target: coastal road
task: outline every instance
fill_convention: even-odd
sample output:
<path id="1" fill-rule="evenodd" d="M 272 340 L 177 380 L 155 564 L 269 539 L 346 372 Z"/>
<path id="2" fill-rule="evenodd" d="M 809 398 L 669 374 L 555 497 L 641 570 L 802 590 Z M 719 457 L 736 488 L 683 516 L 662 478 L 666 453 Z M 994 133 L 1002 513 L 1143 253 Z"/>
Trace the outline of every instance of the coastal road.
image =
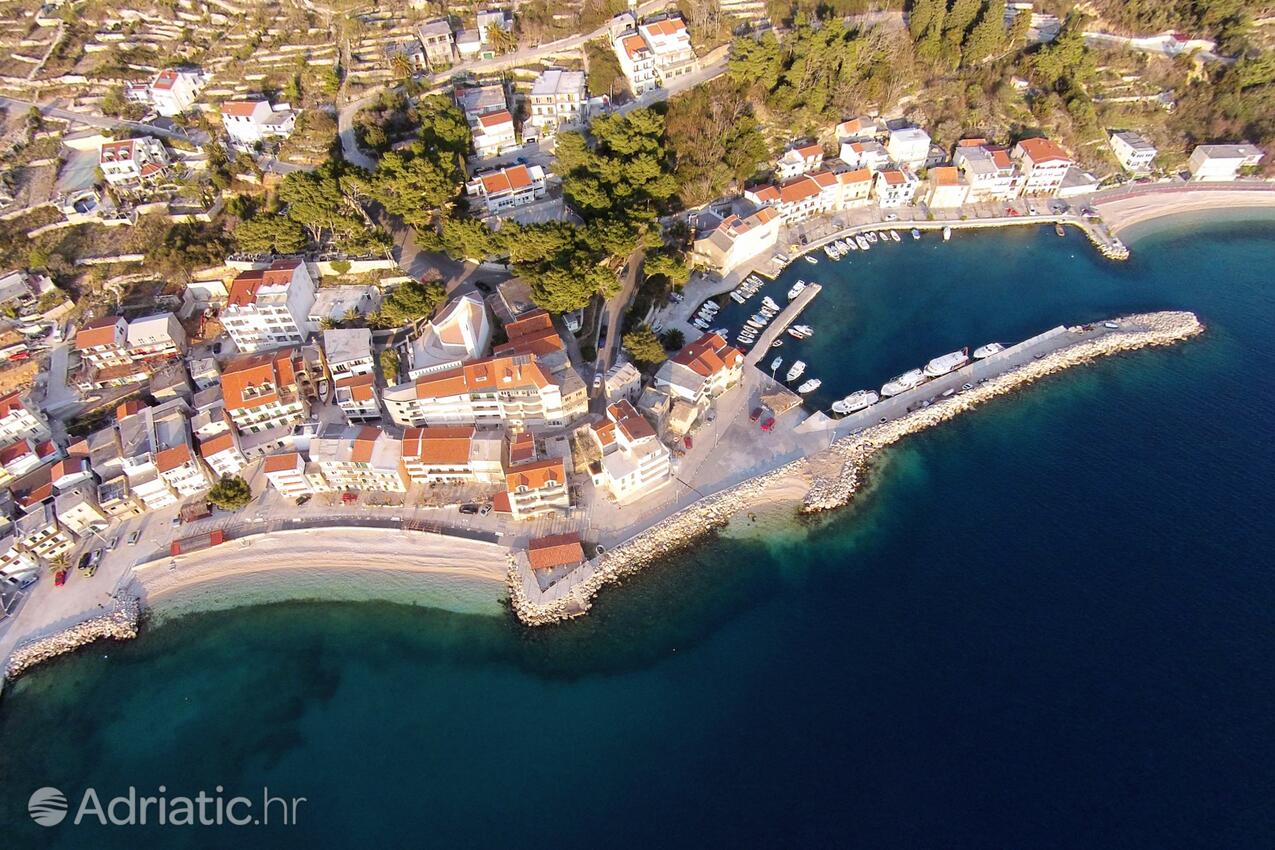
<path id="1" fill-rule="evenodd" d="M 125 129 L 200 146 L 208 142 L 207 134 L 202 132 L 191 135 L 181 131 L 172 131 L 144 123 L 113 118 L 93 113 L 67 110 L 53 105 L 0 96 L 0 104 L 10 108 L 29 109 L 33 107 L 38 108 L 42 115 L 104 129 Z"/>

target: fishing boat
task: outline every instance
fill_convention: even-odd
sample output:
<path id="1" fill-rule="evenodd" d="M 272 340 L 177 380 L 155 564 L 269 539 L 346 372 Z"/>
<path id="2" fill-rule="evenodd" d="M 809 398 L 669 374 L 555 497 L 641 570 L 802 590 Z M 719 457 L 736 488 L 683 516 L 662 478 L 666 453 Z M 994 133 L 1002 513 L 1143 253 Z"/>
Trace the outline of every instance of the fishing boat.
<path id="1" fill-rule="evenodd" d="M 870 242 L 861 234 L 859 234 L 854 237 L 856 243 L 861 250 L 867 251 L 870 247 Z"/>
<path id="2" fill-rule="evenodd" d="M 810 379 L 802 383 L 798 388 L 799 393 L 804 394 L 815 391 L 822 384 L 821 380 L 816 378 L 817 379 Z"/>
<path id="3" fill-rule="evenodd" d="M 838 259 L 839 255 L 837 253 L 835 249 L 832 245 L 824 245 L 823 250 L 828 259 L 833 260 Z"/>
<path id="4" fill-rule="evenodd" d="M 893 378 L 882 387 L 880 395 L 884 397 L 891 397 L 912 389 L 923 383 L 926 379 L 921 369 L 914 369 Z"/>
<path id="5" fill-rule="evenodd" d="M 942 232 L 943 240 L 946 241 L 950 240 L 952 232 L 952 228 L 949 226 L 945 226 Z"/>
<path id="6" fill-rule="evenodd" d="M 924 368 L 924 374 L 932 378 L 939 377 L 959 368 L 969 362 L 969 353 L 967 348 L 962 349 L 932 359 Z"/>
<path id="7" fill-rule="evenodd" d="M 782 356 L 777 356 L 772 361 L 770 365 L 772 372 L 776 372 L 778 368 L 782 365 L 783 361 Z"/>
<path id="8" fill-rule="evenodd" d="M 897 230 L 892 229 L 889 231 L 889 235 L 892 241 L 897 242 L 895 243 L 901 242 L 901 237 Z"/>
<path id="9" fill-rule="evenodd" d="M 914 228 L 911 231 L 911 235 L 914 240 L 918 240 L 921 238 L 921 234 L 920 229 Z"/>
<path id="10" fill-rule="evenodd" d="M 993 342 L 976 348 L 973 353 L 973 358 L 976 360 L 984 359 L 1004 350 L 1005 346 L 997 342 Z"/>
<path id="11" fill-rule="evenodd" d="M 794 338 L 799 340 L 808 338 L 808 335 L 803 333 L 795 328 L 787 328 L 787 333 Z"/>
<path id="12" fill-rule="evenodd" d="M 784 344 L 782 339 L 777 339 L 772 342 L 771 347 L 776 348 L 780 347 Z"/>
<path id="13" fill-rule="evenodd" d="M 832 404 L 832 411 L 844 415 L 856 412 L 876 403 L 879 399 L 879 395 L 875 391 L 867 390 L 862 390 L 851 394 Z"/>
<path id="14" fill-rule="evenodd" d="M 792 364 L 786 376 L 786 381 L 791 382 L 800 377 L 805 371 L 806 365 L 804 361 L 798 360 Z"/>
<path id="15" fill-rule="evenodd" d="M 787 296 L 790 301 L 795 299 L 806 289 L 807 285 L 804 281 L 798 280 L 789 291 Z"/>
<path id="16" fill-rule="evenodd" d="M 807 262 L 811 264 L 817 264 L 817 259 L 812 256 L 808 254 L 804 255 L 803 259 Z"/>

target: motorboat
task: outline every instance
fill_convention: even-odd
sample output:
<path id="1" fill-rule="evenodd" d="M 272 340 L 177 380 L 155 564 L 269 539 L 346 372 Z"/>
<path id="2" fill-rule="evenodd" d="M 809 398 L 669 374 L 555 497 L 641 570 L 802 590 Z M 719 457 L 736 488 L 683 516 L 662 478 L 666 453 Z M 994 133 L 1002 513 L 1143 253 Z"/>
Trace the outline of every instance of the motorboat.
<path id="1" fill-rule="evenodd" d="M 946 241 L 950 240 L 952 232 L 952 228 L 949 226 L 945 226 L 942 232 L 943 240 Z"/>
<path id="2" fill-rule="evenodd" d="M 788 328 L 787 333 L 792 337 L 799 340 L 806 339 L 808 335 L 804 334 L 800 331 L 795 328 Z"/>
<path id="3" fill-rule="evenodd" d="M 808 325 L 801 324 L 803 325 L 793 325 L 790 330 L 796 331 L 804 337 L 813 336 L 813 329 Z"/>
<path id="4" fill-rule="evenodd" d="M 921 234 L 920 229 L 914 228 L 911 231 L 911 235 L 914 240 L 918 240 L 921 238 Z"/>
<path id="5" fill-rule="evenodd" d="M 842 239 L 838 239 L 834 244 L 839 252 L 844 253 L 850 250 L 846 242 Z"/>
<path id="6" fill-rule="evenodd" d="M 809 254 L 802 256 L 805 261 L 811 264 L 817 264 L 817 259 Z"/>
<path id="7" fill-rule="evenodd" d="M 924 375 L 932 378 L 939 377 L 965 365 L 969 360 L 969 353 L 967 348 L 962 349 L 932 359 L 924 368 Z"/>
<path id="8" fill-rule="evenodd" d="M 870 246 L 869 241 L 861 234 L 859 234 L 854 237 L 856 243 L 861 250 L 869 250 Z"/>
<path id="9" fill-rule="evenodd" d="M 812 392 L 821 386 L 821 380 L 816 378 L 817 379 L 810 379 L 802 383 L 798 388 L 799 393 L 804 394 Z"/>
<path id="10" fill-rule="evenodd" d="M 771 362 L 770 366 L 772 373 L 777 371 L 778 368 L 782 365 L 783 361 L 782 356 L 777 356 Z"/>
<path id="11" fill-rule="evenodd" d="M 914 369 L 897 376 L 886 383 L 881 389 L 880 395 L 884 397 L 891 397 L 912 389 L 925 382 L 926 378 L 921 369 Z"/>
<path id="12" fill-rule="evenodd" d="M 838 240 L 843 243 L 846 247 L 846 251 L 854 251 L 858 249 L 858 246 L 853 237 L 848 237 L 844 240 Z"/>
<path id="13" fill-rule="evenodd" d="M 901 241 L 901 237 L 897 230 L 891 229 L 889 233 L 891 240 L 897 243 Z"/>
<path id="14" fill-rule="evenodd" d="M 976 348 L 973 353 L 973 358 L 976 360 L 984 359 L 1004 350 L 1005 346 L 997 342 L 993 342 Z"/>
<path id="15" fill-rule="evenodd" d="M 865 236 L 869 243 L 875 244 L 879 238 L 877 232 L 873 231 L 870 231 L 865 234 Z"/>
<path id="16" fill-rule="evenodd" d="M 832 404 L 832 411 L 844 415 L 856 412 L 874 404 L 879 400 L 879 395 L 875 391 L 867 390 L 862 390 L 851 394 Z"/>
<path id="17" fill-rule="evenodd" d="M 836 250 L 832 245 L 826 245 L 822 248 L 827 258 L 831 260 L 835 260 L 839 258 L 839 255 Z"/>
<path id="18" fill-rule="evenodd" d="M 805 371 L 806 365 L 804 361 L 798 360 L 792 364 L 786 376 L 786 381 L 791 382 L 800 377 Z"/>
<path id="19" fill-rule="evenodd" d="M 769 296 L 764 296 L 762 302 L 762 306 L 776 311 L 780 310 L 780 305 Z"/>
<path id="20" fill-rule="evenodd" d="M 730 297 L 738 303 L 742 304 L 747 300 L 747 296 L 742 293 L 737 289 L 730 293 Z"/>
<path id="21" fill-rule="evenodd" d="M 787 296 L 790 301 L 795 299 L 806 289 L 807 285 L 804 281 L 798 280 L 789 291 Z"/>

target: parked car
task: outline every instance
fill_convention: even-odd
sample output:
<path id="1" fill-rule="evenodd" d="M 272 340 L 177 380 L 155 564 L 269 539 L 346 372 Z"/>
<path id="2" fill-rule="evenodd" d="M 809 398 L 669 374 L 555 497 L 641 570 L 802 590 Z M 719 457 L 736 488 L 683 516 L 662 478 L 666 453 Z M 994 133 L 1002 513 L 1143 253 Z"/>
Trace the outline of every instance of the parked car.
<path id="1" fill-rule="evenodd" d="M 688 434 L 689 435 L 684 435 L 683 444 L 687 450 L 693 449 L 693 442 L 692 437 Z"/>
<path id="2" fill-rule="evenodd" d="M 750 414 L 750 421 L 757 422 L 761 417 L 764 411 L 762 407 L 754 408 Z"/>
<path id="3" fill-rule="evenodd" d="M 594 392 L 598 391 L 602 386 L 604 377 L 602 373 L 599 372 L 594 375 L 592 386 Z"/>
<path id="4" fill-rule="evenodd" d="M 466 503 L 459 506 L 460 513 L 468 515 L 479 515 L 479 506 L 471 503 Z"/>
<path id="5" fill-rule="evenodd" d="M 769 432 L 772 430 L 775 423 L 775 420 L 773 416 L 766 416 L 762 421 L 760 426 L 762 431 Z"/>
<path id="6" fill-rule="evenodd" d="M 69 571 L 65 569 L 60 569 L 55 574 L 54 587 L 62 587 L 66 583 Z"/>
<path id="7" fill-rule="evenodd" d="M 128 545 L 135 545 L 140 538 L 141 534 L 140 530 L 135 530 L 128 536 Z"/>

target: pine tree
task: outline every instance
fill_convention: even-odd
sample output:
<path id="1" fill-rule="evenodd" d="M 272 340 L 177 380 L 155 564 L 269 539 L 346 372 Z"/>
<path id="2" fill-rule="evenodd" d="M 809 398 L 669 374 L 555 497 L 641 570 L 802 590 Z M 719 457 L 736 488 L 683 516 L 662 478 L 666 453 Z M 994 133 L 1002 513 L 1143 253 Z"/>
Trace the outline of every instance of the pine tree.
<path id="1" fill-rule="evenodd" d="M 990 0 L 978 22 L 970 32 L 964 43 L 961 62 L 966 65 L 973 65 L 984 61 L 1004 50 L 1006 35 L 1004 20 L 1005 0 Z"/>

